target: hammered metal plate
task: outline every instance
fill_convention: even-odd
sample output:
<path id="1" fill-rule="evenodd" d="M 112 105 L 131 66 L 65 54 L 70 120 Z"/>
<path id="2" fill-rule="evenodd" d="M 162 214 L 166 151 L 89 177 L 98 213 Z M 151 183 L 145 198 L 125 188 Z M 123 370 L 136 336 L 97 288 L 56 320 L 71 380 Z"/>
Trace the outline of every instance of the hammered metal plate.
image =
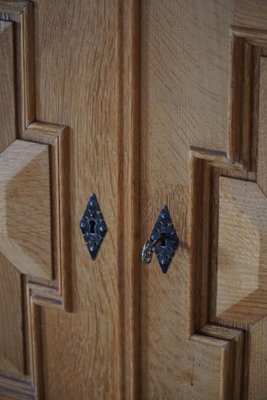
<path id="1" fill-rule="evenodd" d="M 150 236 L 150 241 L 153 242 L 159 239 L 163 235 L 165 236 L 165 240 L 163 240 L 161 244 L 155 249 L 155 253 L 157 257 L 160 267 L 163 273 L 166 273 L 169 267 L 173 257 L 175 253 L 179 246 L 179 239 L 177 235 L 171 219 L 167 205 L 164 205 L 161 210 L 158 217 Z"/>
<path id="2" fill-rule="evenodd" d="M 80 222 L 80 226 L 83 236 L 84 240 L 86 244 L 90 255 L 93 260 L 97 259 L 96 258 L 102 242 L 105 236 L 107 231 L 107 227 L 105 222 L 101 211 L 95 194 L 93 192 L 90 196 L 85 210 Z"/>

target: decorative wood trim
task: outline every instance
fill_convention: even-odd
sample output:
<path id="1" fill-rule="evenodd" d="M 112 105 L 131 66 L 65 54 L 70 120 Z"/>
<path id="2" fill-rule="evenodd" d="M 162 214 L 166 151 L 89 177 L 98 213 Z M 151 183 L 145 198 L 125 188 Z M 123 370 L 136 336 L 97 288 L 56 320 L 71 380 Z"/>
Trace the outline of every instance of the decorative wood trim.
<path id="1" fill-rule="evenodd" d="M 118 213 L 124 208 L 125 222 L 121 221 L 119 244 L 120 254 L 118 254 L 119 265 L 129 267 L 120 269 L 121 282 L 120 286 L 121 348 L 120 367 L 122 372 L 121 381 L 121 398 L 134 400 L 141 398 L 140 360 L 141 352 L 140 335 L 140 312 L 139 308 L 140 284 L 139 266 L 140 262 L 136 249 L 140 248 L 139 233 L 139 175 L 140 133 L 139 120 L 140 94 L 139 69 L 140 57 L 139 53 L 140 39 L 140 3 L 130 0 L 121 4 L 121 17 L 119 21 L 122 27 L 119 46 L 122 50 L 121 57 L 121 70 L 122 82 L 120 82 L 121 104 L 119 120 L 122 120 L 119 155 L 120 165 L 119 188 L 124 187 L 124 193 L 120 199 Z M 200 290 L 197 285 L 191 286 L 191 297 L 198 296 L 192 308 L 194 314 L 191 323 L 195 318 L 198 322 L 198 309 L 201 313 L 197 328 L 192 325 L 190 340 L 198 344 L 204 344 L 216 347 L 222 351 L 221 399 L 230 398 L 234 400 L 240 399 L 242 388 L 243 371 L 241 366 L 244 346 L 244 335 L 241 331 L 216 326 L 211 324 L 206 325 L 208 314 L 204 309 L 203 303 L 198 306 L 198 302 L 203 292 L 207 293 L 208 283 L 207 285 L 208 271 L 201 269 L 203 286 Z M 205 166 L 206 159 L 210 159 L 214 164 L 219 167 L 230 164 L 225 154 L 220 153 L 197 150 L 193 157 L 194 150 L 192 149 L 192 162 L 196 164 L 193 170 L 197 184 L 194 189 L 195 194 L 191 198 L 195 199 L 197 209 L 193 212 L 208 214 L 208 206 L 205 211 L 203 201 L 201 210 L 198 206 L 200 189 L 203 185 L 198 181 L 200 175 L 208 190 L 209 176 L 209 170 Z M 190 275 L 199 283 L 200 273 Z M 203 231 L 199 231 L 196 237 L 201 237 Z M 197 251 L 202 251 L 197 241 Z M 209 192 L 205 191 L 205 197 L 209 196 Z M 208 307 L 208 295 L 205 306 Z M 127 252 L 121 247 L 122 242 Z M 205 250 L 201 255 L 205 257 Z"/>
<path id="2" fill-rule="evenodd" d="M 234 27 L 231 30 L 231 51 L 232 65 L 230 86 L 229 115 L 229 126 L 228 149 L 227 154 L 192 147 L 189 152 L 191 173 L 189 229 L 190 262 L 189 299 L 189 334 L 191 341 L 200 333 L 218 338 L 223 338 L 229 340 L 230 326 L 250 330 L 250 327 L 236 321 L 227 321 L 228 327 L 224 326 L 226 322 L 216 317 L 217 254 L 218 240 L 219 176 L 231 177 L 253 182 L 257 182 L 257 153 L 259 114 L 259 82 L 260 58 L 264 53 L 264 47 L 267 47 L 267 31 L 259 31 Z M 250 353 L 249 343 L 241 330 L 235 329 L 237 337 L 242 338 L 238 347 L 232 348 L 232 355 L 233 359 L 230 364 L 235 363 L 235 370 L 237 374 L 233 381 L 230 374 L 227 379 L 232 392 L 225 392 L 225 398 L 232 398 L 236 399 L 245 398 L 247 391 L 247 378 L 248 374 L 247 359 Z"/>
<path id="3" fill-rule="evenodd" d="M 20 139 L 49 145 L 49 152 L 51 183 L 52 194 L 51 198 L 52 216 L 51 220 L 52 228 L 52 264 L 53 268 L 51 280 L 43 279 L 30 276 L 23 277 L 25 292 L 25 314 L 26 318 L 25 333 L 26 340 L 25 353 L 26 367 L 24 376 L 16 377 L 6 374 L 0 375 L 0 394 L 19 399 L 40 399 L 44 396 L 42 362 L 42 339 L 40 306 L 48 306 L 71 312 L 72 305 L 71 290 L 71 276 L 70 231 L 69 226 L 70 222 L 69 201 L 70 192 L 69 181 L 69 140 L 67 127 L 39 122 L 35 121 L 34 68 L 33 3 L 28 1 L 10 1 L 0 0 L 0 19 L 7 21 L 12 21 L 15 27 L 16 58 L 17 62 L 16 69 L 17 101 L 16 107 L 17 111 L 17 135 Z"/>
<path id="4" fill-rule="evenodd" d="M 120 22 L 122 26 L 120 45 L 122 49 L 121 60 L 121 74 L 122 78 L 121 97 L 122 129 L 119 154 L 121 167 L 119 179 L 119 187 L 125 187 L 125 193 L 121 198 L 119 206 L 119 213 L 123 208 L 127 225 L 122 221 L 121 234 L 118 248 L 122 250 L 118 256 L 120 265 L 129 265 L 127 269 L 120 269 L 122 278 L 120 303 L 121 317 L 121 369 L 123 373 L 121 377 L 121 398 L 133 399 L 139 399 L 141 395 L 140 364 L 140 312 L 139 308 L 140 278 L 138 266 L 140 262 L 136 248 L 140 248 L 138 223 L 139 219 L 139 157 L 140 153 L 139 110 L 140 81 L 139 83 L 140 10 L 138 2 L 131 1 L 123 2 Z M 200 221 L 201 229 L 189 223 L 193 230 L 191 236 L 195 242 L 192 247 L 196 247 L 196 251 L 193 256 L 197 261 L 191 274 L 191 316 L 190 341 L 200 344 L 205 344 L 218 347 L 222 351 L 221 399 L 230 398 L 234 400 L 241 399 L 243 372 L 242 366 L 244 347 L 244 335 L 242 331 L 208 324 L 208 307 L 209 303 L 208 284 L 209 271 L 204 261 L 206 255 L 205 250 L 207 242 L 203 239 L 205 247 L 199 246 L 198 238 L 202 238 L 204 230 L 206 237 L 209 233 L 208 224 L 203 227 Z M 194 210 L 192 214 L 192 223 L 200 214 L 202 222 L 209 214 L 209 207 L 203 207 L 212 200 L 209 194 L 212 168 L 215 166 L 219 168 L 232 165 L 225 154 L 192 148 L 190 152 L 193 168 L 194 184 L 191 185 L 191 198 L 194 204 Z M 123 242 L 127 253 L 120 247 Z M 242 171 L 241 166 L 236 166 L 238 170 Z M 203 184 L 205 188 L 204 194 L 202 190 Z M 205 297 L 204 302 L 202 298 L 203 292 Z M 251 175 L 245 174 L 246 178 Z"/>
<path id="5" fill-rule="evenodd" d="M 15 140 L 16 136 L 15 100 L 14 68 L 15 61 L 14 58 L 14 32 L 12 22 L 0 21 L 0 51 L 1 57 L 0 72 L 0 76 L 6 79 L 1 78 L 0 85 L 0 101 L 1 105 L 0 114 L 0 151 L 4 150 L 5 148 Z"/>
<path id="6" fill-rule="evenodd" d="M 228 399 L 237 400 L 242 398 L 243 389 L 243 378 L 245 361 L 244 359 L 245 337 L 242 331 L 236 329 L 226 328 L 217 325 L 207 324 L 200 331 L 202 335 L 214 338 L 215 339 L 221 339 L 225 340 L 230 348 L 229 354 L 229 358 L 224 357 L 224 362 L 228 361 L 228 362 L 223 371 L 224 375 L 224 384 L 222 385 L 224 389 L 224 396 L 221 397 L 224 399 Z"/>
<path id="7" fill-rule="evenodd" d="M 24 140 L 28 140 L 39 143 L 48 144 L 50 147 L 50 154 L 52 183 L 52 232 L 54 232 L 53 243 L 53 251 L 54 279 L 58 284 L 50 286 L 39 286 L 39 281 L 35 282 L 31 278 L 28 282 L 28 286 L 30 284 L 35 303 L 40 305 L 49 304 L 63 309 L 66 311 L 71 311 L 70 283 L 71 283 L 69 267 L 70 261 L 70 242 L 69 231 L 70 217 L 68 204 L 69 194 L 69 161 L 68 128 L 63 126 L 34 122 L 23 132 L 22 137 Z"/>
<path id="8" fill-rule="evenodd" d="M 140 365 L 139 300 L 140 276 L 139 268 L 140 262 L 138 249 L 140 248 L 139 231 L 139 169 L 140 123 L 139 98 L 140 94 L 139 67 L 140 58 L 139 54 L 140 38 L 140 2 L 133 0 L 120 1 L 119 14 L 119 43 L 120 77 L 119 81 L 120 99 L 119 115 L 120 127 L 120 138 L 118 142 L 118 149 L 120 168 L 118 184 L 118 192 L 122 194 L 119 201 L 118 216 L 124 210 L 124 217 L 119 228 L 118 245 L 119 252 L 118 261 L 120 268 L 121 281 L 119 301 L 120 312 L 121 340 L 121 355 L 120 359 L 121 381 L 121 399 L 135 400 L 140 398 Z"/>
<path id="9" fill-rule="evenodd" d="M 221 364 L 220 395 L 221 400 L 229 399 L 234 400 L 240 400 L 242 395 L 242 372 L 244 336 L 243 333 L 237 330 L 229 329 L 210 325 L 206 325 L 199 333 L 192 336 L 190 340 L 194 343 L 201 345 L 206 345 L 216 347 L 221 351 Z"/>
<path id="10" fill-rule="evenodd" d="M 34 57 L 33 4 L 31 1 L 10 1 L 0 0 L 0 20 L 12 21 L 15 26 L 14 32 L 15 36 L 16 54 L 17 63 L 16 64 L 16 77 L 17 109 L 17 118 L 18 122 L 17 127 L 19 136 L 23 132 L 28 125 L 35 120 L 35 72 Z"/>
<path id="11" fill-rule="evenodd" d="M 260 53 L 257 46 L 267 46 L 267 32 L 233 27 L 231 31 L 232 43 L 232 74 L 230 86 L 230 99 L 229 142 L 228 155 L 191 147 L 190 151 L 191 169 L 191 208 L 189 224 L 190 229 L 189 238 L 191 251 L 190 294 L 190 315 L 189 330 L 190 334 L 197 332 L 207 323 L 215 318 L 214 311 L 214 304 L 216 281 L 216 258 L 217 250 L 216 246 L 218 231 L 218 182 L 219 176 L 229 176 L 256 182 L 257 151 L 256 147 L 258 132 L 259 94 L 259 73 Z M 244 64 L 244 69 L 240 68 Z"/>
<path id="12" fill-rule="evenodd" d="M 221 347 L 223 352 L 222 398 L 229 398 L 229 388 L 233 388 L 232 378 L 228 372 L 233 361 L 240 362 L 244 337 L 241 332 L 208 324 L 211 317 L 214 281 L 210 280 L 215 251 L 211 238 L 216 237 L 217 224 L 216 220 L 218 179 L 220 175 L 233 176 L 252 181 L 256 179 L 254 166 L 255 154 L 250 151 L 254 138 L 251 128 L 252 111 L 256 101 L 251 89 L 255 82 L 250 78 L 256 52 L 252 45 L 262 44 L 264 33 L 246 33 L 248 40 L 244 43 L 243 30 L 238 30 L 239 36 L 233 28 L 233 51 L 238 53 L 232 62 L 239 67 L 246 58 L 241 80 L 235 74 L 231 91 L 231 111 L 229 115 L 230 125 L 228 157 L 224 154 L 194 148 L 190 150 L 192 172 L 191 193 L 190 247 L 192 256 L 191 261 L 190 304 L 190 339 L 197 342 L 207 342 Z M 21 1 L 12 2 L 0 0 L 0 18 L 11 20 L 17 24 L 16 38 L 21 54 L 18 83 L 20 88 L 18 102 L 19 136 L 23 139 L 49 144 L 52 171 L 58 171 L 52 176 L 59 176 L 59 180 L 53 183 L 53 214 L 58 217 L 58 224 L 55 230 L 55 241 L 54 258 L 55 262 L 54 277 L 49 283 L 29 277 L 25 278 L 29 327 L 28 332 L 30 347 L 30 371 L 31 379 L 25 376 L 18 380 L 2 376 L 0 380 L 0 393 L 23 399 L 42 399 L 43 390 L 41 356 L 40 306 L 45 305 L 67 310 L 72 309 L 69 294 L 71 289 L 69 248 L 66 233 L 70 231 L 67 227 L 70 220 L 67 204 L 61 199 L 68 199 L 68 168 L 68 149 L 67 128 L 38 122 L 32 123 L 35 119 L 33 47 L 29 44 L 33 41 L 32 3 Z M 119 45 L 122 49 L 121 58 L 122 79 L 120 83 L 121 103 L 121 137 L 119 158 L 122 167 L 118 182 L 118 187 L 125 186 L 125 192 L 121 197 L 119 208 L 124 209 L 126 220 L 130 222 L 130 230 L 122 220 L 121 238 L 119 237 L 119 250 L 122 242 L 128 250 L 119 254 L 120 265 L 130 265 L 126 270 L 121 267 L 121 290 L 120 305 L 122 326 L 121 335 L 122 342 L 121 357 L 121 397 L 134 400 L 140 398 L 140 387 L 138 362 L 140 349 L 139 336 L 139 290 L 138 256 L 136 250 L 139 245 L 138 218 L 139 202 L 139 119 L 139 4 L 133 0 L 121 3 L 122 16 L 117 18 L 121 26 L 121 35 Z M 239 115 L 248 116 L 245 126 L 241 131 Z M 237 104 L 241 93 L 245 100 L 242 105 Z M 236 388 L 236 398 L 240 397 Z M 198 226 L 193 225 L 198 220 Z"/>
<path id="13" fill-rule="evenodd" d="M 71 281 L 70 266 L 71 259 L 69 241 L 70 243 L 69 231 L 70 217 L 68 203 L 69 194 L 68 175 L 69 164 L 68 145 L 68 130 L 66 127 L 35 122 L 28 127 L 22 134 L 23 139 L 28 141 L 46 144 L 50 146 L 50 158 L 52 182 L 52 229 L 53 235 L 53 270 L 54 274 L 53 279 L 49 281 L 39 278 L 26 276 L 24 280 L 26 289 L 26 304 L 28 324 L 27 328 L 28 336 L 27 340 L 29 349 L 29 372 L 30 380 L 26 375 L 18 379 L 6 376 L 0 376 L 0 393 L 7 395 L 11 393 L 13 397 L 18 398 L 37 399 L 42 398 L 42 372 L 41 353 L 42 349 L 41 340 L 41 336 L 40 311 L 38 306 L 49 306 L 67 311 L 71 311 L 72 302 L 71 295 Z"/>
<path id="14" fill-rule="evenodd" d="M 219 176 L 230 176 L 253 181 L 256 178 L 254 173 L 244 171 L 242 167 L 238 165 L 233 165 L 224 154 L 193 148 L 190 149 L 191 172 L 191 186 L 190 197 L 191 201 L 189 227 L 190 225 L 189 240 L 191 253 L 190 266 L 191 264 L 190 277 L 190 291 L 189 302 L 190 306 L 189 327 L 190 336 L 198 331 L 211 320 L 211 316 L 214 312 L 215 293 L 217 275 L 216 274 L 216 263 L 218 227 L 218 194 Z"/>
<path id="15" fill-rule="evenodd" d="M 231 55 L 232 61 L 231 80 L 229 98 L 229 124 L 228 147 L 228 158 L 233 163 L 239 163 L 246 170 L 256 171 L 256 166 L 257 128 L 258 89 L 259 61 L 260 51 L 259 47 L 267 44 L 266 37 L 266 33 L 262 31 L 256 31 L 248 29 L 233 27 L 231 30 Z"/>

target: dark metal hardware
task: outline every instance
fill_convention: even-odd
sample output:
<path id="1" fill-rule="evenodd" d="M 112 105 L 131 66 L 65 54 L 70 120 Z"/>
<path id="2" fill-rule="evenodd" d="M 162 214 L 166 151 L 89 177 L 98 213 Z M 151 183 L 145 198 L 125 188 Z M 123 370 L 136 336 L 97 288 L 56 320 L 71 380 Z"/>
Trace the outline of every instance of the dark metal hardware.
<path id="1" fill-rule="evenodd" d="M 157 258 L 160 266 L 163 273 L 166 273 L 168 269 L 172 259 L 175 253 L 179 246 L 179 239 L 177 235 L 170 216 L 168 208 L 165 204 L 161 210 L 157 220 L 150 236 L 150 238 L 144 245 L 142 251 L 142 260 L 147 263 L 150 263 L 154 252 L 157 256 Z"/>
<path id="2" fill-rule="evenodd" d="M 107 227 L 106 225 L 101 211 L 95 194 L 91 194 L 88 201 L 86 208 L 80 222 L 80 226 L 83 236 L 85 242 L 87 246 L 89 252 L 92 259 L 95 260 L 99 250 L 101 244 L 104 238 L 107 231 Z"/>

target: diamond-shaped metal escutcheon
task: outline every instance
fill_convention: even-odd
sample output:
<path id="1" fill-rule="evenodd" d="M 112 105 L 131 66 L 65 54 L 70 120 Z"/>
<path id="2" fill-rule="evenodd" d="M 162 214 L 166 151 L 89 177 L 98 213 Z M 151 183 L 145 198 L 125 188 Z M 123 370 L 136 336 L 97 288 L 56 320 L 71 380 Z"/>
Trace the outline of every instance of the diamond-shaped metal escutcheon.
<path id="1" fill-rule="evenodd" d="M 167 205 L 164 205 L 160 211 L 159 215 L 150 236 L 150 239 L 148 243 L 152 244 L 152 251 L 154 251 L 156 255 L 161 269 L 163 273 L 166 273 L 169 267 L 173 257 L 175 253 L 179 246 L 179 239 L 177 235 L 171 219 Z"/>
<path id="2" fill-rule="evenodd" d="M 89 198 L 86 208 L 80 222 L 80 226 L 83 236 L 84 240 L 86 244 L 90 255 L 93 260 L 97 259 L 96 258 L 102 242 L 105 236 L 107 231 L 107 227 L 105 222 L 97 200 L 96 196 L 93 192 Z"/>

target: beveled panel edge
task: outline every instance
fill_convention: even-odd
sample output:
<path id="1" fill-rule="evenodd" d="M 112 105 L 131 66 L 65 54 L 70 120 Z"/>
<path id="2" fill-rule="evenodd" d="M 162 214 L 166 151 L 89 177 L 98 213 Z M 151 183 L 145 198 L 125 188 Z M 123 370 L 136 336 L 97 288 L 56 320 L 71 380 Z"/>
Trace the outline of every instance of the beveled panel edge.
<path id="1" fill-rule="evenodd" d="M 218 194 L 218 176 L 230 176 L 257 182 L 256 170 L 257 166 L 257 144 L 258 126 L 257 115 L 259 111 L 259 102 L 258 98 L 259 86 L 258 79 L 260 54 L 256 53 L 263 44 L 267 46 L 267 31 L 242 28 L 234 26 L 230 28 L 231 56 L 231 73 L 229 87 L 229 129 L 227 154 L 199 148 L 191 147 L 189 152 L 191 176 L 190 191 L 189 236 L 190 250 L 191 248 L 189 291 L 189 335 L 194 334 L 209 321 L 209 315 L 214 316 L 212 310 L 214 306 L 214 286 L 216 286 L 216 278 L 210 277 L 211 271 L 211 262 L 216 262 L 216 255 L 209 254 L 209 241 L 212 236 L 217 237 L 218 224 L 216 210 L 218 200 L 214 199 Z M 242 124 L 242 115 L 245 115 L 245 123 Z M 243 65 L 241 72 L 239 67 Z"/>
<path id="2" fill-rule="evenodd" d="M 17 101 L 17 110 L 16 110 L 18 122 L 18 137 L 28 125 L 35 120 L 35 72 L 34 45 L 33 2 L 31 1 L 18 0 L 12 1 L 0 0 L 0 19 L 16 23 L 15 36 L 16 47 L 20 54 L 16 54 L 16 58 L 19 63 L 16 67 Z"/>
<path id="3" fill-rule="evenodd" d="M 230 161 L 235 164 L 240 164 L 245 169 L 249 171 L 256 171 L 257 157 L 258 113 L 256 109 L 258 106 L 259 74 L 258 67 L 260 47 L 267 46 L 267 31 L 233 26 L 230 29 L 230 49 L 231 67 L 229 89 L 228 128 L 228 146 L 227 155 Z"/>
<path id="4" fill-rule="evenodd" d="M 16 115 L 15 92 L 15 68 L 14 35 L 14 27 L 12 22 L 0 20 L 0 47 L 2 55 L 1 54 L 0 68 L 1 80 L 0 88 L 4 91 L 0 93 L 0 103 L 1 101 L 0 116 L 1 125 L 0 132 L 0 153 L 16 139 Z M 4 52 L 4 56 L 2 56 Z"/>
<path id="5" fill-rule="evenodd" d="M 232 398 L 239 399 L 246 395 L 247 389 L 246 379 L 248 372 L 247 358 L 249 353 L 248 338 L 250 327 L 231 321 L 224 321 L 217 318 L 214 311 L 216 304 L 216 275 L 218 236 L 218 181 L 220 176 L 232 177 L 254 182 L 257 182 L 257 144 L 259 101 L 258 97 L 259 85 L 259 70 L 260 48 L 267 45 L 267 31 L 260 31 L 235 27 L 231 27 L 230 31 L 231 43 L 231 56 L 232 68 L 229 87 L 229 107 L 228 118 L 229 122 L 228 141 L 228 148 L 226 154 L 205 149 L 190 147 L 189 154 L 191 175 L 190 180 L 190 210 L 188 220 L 189 232 L 188 232 L 190 251 L 190 265 L 188 299 L 188 335 L 190 340 L 203 340 L 203 334 L 209 337 L 215 336 L 219 339 L 229 339 L 229 333 L 233 326 L 238 335 L 242 336 L 242 346 L 233 351 L 234 358 L 229 365 L 234 362 L 238 372 L 238 384 L 234 383 L 232 394 L 226 391 L 226 383 L 224 398 Z M 228 375 L 225 378 L 231 386 L 233 381 Z M 246 119 L 243 125 L 242 115 Z"/>
<path id="6" fill-rule="evenodd" d="M 35 303 L 41 305 L 50 305 L 64 309 L 66 311 L 72 311 L 70 264 L 71 266 L 70 243 L 70 228 L 69 193 L 70 189 L 69 184 L 69 151 L 68 140 L 69 142 L 68 127 L 38 122 L 33 122 L 22 134 L 22 139 L 49 145 L 50 151 L 51 184 L 52 188 L 51 207 L 52 205 L 52 218 L 53 262 L 54 278 L 50 283 L 37 280 L 32 277 L 28 278 L 28 286 L 31 290 L 32 297 Z"/>
<path id="7" fill-rule="evenodd" d="M 34 23 L 33 2 L 21 0 L 10 1 L 6 0 L 0 0 L 0 19 L 13 22 L 15 27 L 16 52 L 17 110 L 18 128 L 17 137 L 23 140 L 29 140 L 50 145 L 50 166 L 52 178 L 52 193 L 53 216 L 54 248 L 54 275 L 51 281 L 29 277 L 24 278 L 25 286 L 26 305 L 25 312 L 27 316 L 26 338 L 27 348 L 25 355 L 28 364 L 29 374 L 22 376 L 18 379 L 5 374 L 0 376 L 0 393 L 18 399 L 42 399 L 43 393 L 41 326 L 40 305 L 49 306 L 67 311 L 72 311 L 72 304 L 71 289 L 72 285 L 70 273 L 71 265 L 70 242 L 69 181 L 69 149 L 68 128 L 63 126 L 36 122 L 35 109 L 35 74 L 34 51 Z"/>
<path id="8" fill-rule="evenodd" d="M 0 375 L 0 393 L 4 393 L 18 399 L 35 399 L 42 395 L 43 390 L 42 365 L 41 325 L 40 320 L 40 306 L 46 306 L 55 308 L 70 312 L 72 311 L 71 280 L 71 266 L 70 231 L 69 226 L 70 222 L 69 201 L 69 163 L 68 128 L 64 126 L 57 125 L 38 122 L 33 122 L 22 134 L 20 139 L 49 145 L 49 151 L 52 193 L 51 199 L 52 205 L 52 223 L 53 240 L 54 266 L 54 278 L 50 281 L 29 276 L 25 277 L 26 287 L 26 307 L 28 319 L 26 332 L 27 334 L 26 341 L 29 354 L 29 374 L 16 378 L 6 375 Z"/>

